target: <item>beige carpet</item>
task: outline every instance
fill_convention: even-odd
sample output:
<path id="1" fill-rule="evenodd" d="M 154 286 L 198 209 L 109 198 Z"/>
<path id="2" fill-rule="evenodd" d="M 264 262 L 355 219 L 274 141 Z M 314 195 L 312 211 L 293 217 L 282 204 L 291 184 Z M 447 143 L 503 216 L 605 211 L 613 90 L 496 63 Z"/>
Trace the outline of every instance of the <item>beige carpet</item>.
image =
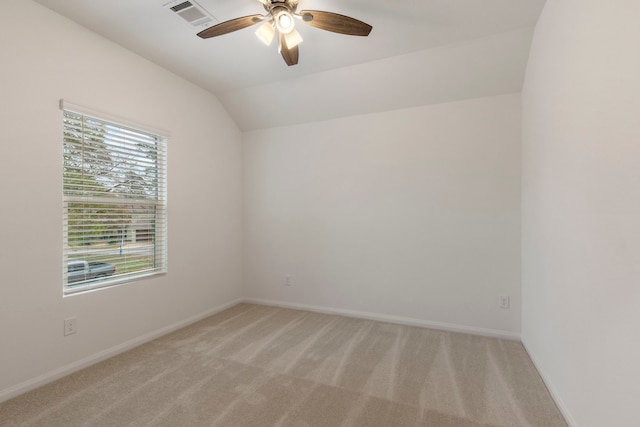
<path id="1" fill-rule="evenodd" d="M 6 402 L 0 405 L 0 426 L 278 426 L 359 426 L 366 427 L 419 426 L 450 427 L 485 426 L 567 426 L 521 344 L 517 342 L 294 310 L 247 304 L 241 304 L 195 324 Z"/>

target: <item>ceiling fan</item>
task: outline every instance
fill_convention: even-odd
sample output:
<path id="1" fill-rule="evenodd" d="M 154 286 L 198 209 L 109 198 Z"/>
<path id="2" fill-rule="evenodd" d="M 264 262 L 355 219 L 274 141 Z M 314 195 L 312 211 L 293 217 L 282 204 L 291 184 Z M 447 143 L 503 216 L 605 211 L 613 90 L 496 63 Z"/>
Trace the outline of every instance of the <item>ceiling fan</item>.
<path id="1" fill-rule="evenodd" d="M 220 23 L 201 31 L 197 35 L 204 39 L 218 36 L 239 30 L 259 23 L 263 23 L 256 32 L 257 37 L 266 44 L 270 45 L 276 34 L 278 35 L 279 51 L 288 66 L 297 65 L 299 57 L 298 45 L 303 39 L 295 28 L 295 19 L 313 27 L 341 34 L 360 36 L 369 36 L 372 26 L 356 19 L 343 15 L 326 11 L 304 10 L 298 13 L 297 11 L 299 0 L 257 0 L 262 3 L 267 13 L 264 15 L 258 14 L 241 17 Z"/>

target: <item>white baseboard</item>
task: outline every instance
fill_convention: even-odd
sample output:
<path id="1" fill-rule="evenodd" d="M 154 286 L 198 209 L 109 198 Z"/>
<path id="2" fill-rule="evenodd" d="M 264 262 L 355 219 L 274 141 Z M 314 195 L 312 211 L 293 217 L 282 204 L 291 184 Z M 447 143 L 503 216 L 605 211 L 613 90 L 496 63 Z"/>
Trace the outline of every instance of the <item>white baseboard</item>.
<path id="1" fill-rule="evenodd" d="M 405 325 L 422 327 L 447 331 L 499 338 L 504 339 L 520 341 L 520 335 L 509 331 L 497 330 L 461 325 L 423 320 L 405 317 L 350 310 L 318 306 L 252 298 L 244 298 L 242 302 L 264 305 L 317 312 L 322 313 L 340 315 L 345 316 Z"/>
<path id="2" fill-rule="evenodd" d="M 190 317 L 175 323 L 130 340 L 92 355 L 81 359 L 28 380 L 8 388 L 0 391 L 0 403 L 60 378 L 131 349 L 177 330 L 203 319 L 240 303 L 244 300 L 238 299 Z"/>
<path id="3" fill-rule="evenodd" d="M 546 375 L 536 356 L 527 345 L 525 339 L 521 337 L 521 341 L 525 349 L 546 386 L 548 390 L 563 416 L 569 427 L 576 427 L 578 426 L 564 402 L 558 393 L 554 385 Z"/>

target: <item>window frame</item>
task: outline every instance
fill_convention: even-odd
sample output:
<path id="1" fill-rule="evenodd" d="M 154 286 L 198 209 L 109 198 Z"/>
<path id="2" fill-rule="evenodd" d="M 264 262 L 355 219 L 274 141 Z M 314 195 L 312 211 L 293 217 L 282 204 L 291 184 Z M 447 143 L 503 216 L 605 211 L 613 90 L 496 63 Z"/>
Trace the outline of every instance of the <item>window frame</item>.
<path id="1" fill-rule="evenodd" d="M 71 295 L 124 284 L 141 279 L 168 273 L 168 203 L 167 199 L 168 171 L 167 164 L 169 133 L 165 131 L 75 104 L 65 100 L 60 100 L 62 132 L 62 191 L 63 213 L 62 284 L 63 296 Z M 109 221 L 123 221 L 124 217 L 128 218 L 136 235 L 134 220 L 144 222 L 145 230 L 144 237 L 148 247 L 147 263 L 131 271 L 117 272 L 107 277 L 69 282 L 68 263 L 80 259 L 90 261 L 101 249 L 83 247 L 92 239 L 84 226 L 70 226 L 70 217 L 75 221 L 90 215 L 92 224 L 96 216 L 103 221 L 98 223 L 106 229 Z M 86 154 L 92 149 L 92 142 L 84 143 L 90 138 L 85 131 L 85 124 L 88 120 L 99 128 L 109 129 L 102 135 L 108 135 L 100 141 L 101 149 L 113 164 L 112 170 L 128 171 L 141 168 L 141 162 L 145 162 L 145 172 L 137 172 L 141 183 L 137 188 L 133 183 L 126 191 L 118 182 L 100 194 L 86 186 L 83 173 L 79 185 L 65 171 L 70 167 L 67 161 L 69 147 L 78 145 L 78 129 L 68 124 L 74 120 L 67 115 L 81 116 L 82 124 L 80 148 L 83 172 L 86 164 L 92 167 L 100 162 L 85 161 Z M 115 260 L 122 261 L 125 238 L 129 231 L 123 228 L 119 231 L 122 242 L 118 254 L 113 254 L 113 247 L 107 250 Z M 80 249 L 70 246 L 70 236 L 81 236 Z M 105 174 L 106 179 L 116 183 L 118 178 L 117 171 L 113 175 Z M 126 150 L 127 160 L 119 161 L 117 152 Z M 110 133 L 128 133 L 121 142 Z M 146 138 L 141 144 L 131 143 L 129 139 Z M 108 240 L 110 235 L 106 232 L 98 238 Z M 69 137 L 72 129 L 76 132 L 75 139 Z M 84 230 L 78 234 L 74 228 Z M 96 211 L 96 206 L 102 207 Z M 92 211 L 86 207 L 91 206 Z"/>

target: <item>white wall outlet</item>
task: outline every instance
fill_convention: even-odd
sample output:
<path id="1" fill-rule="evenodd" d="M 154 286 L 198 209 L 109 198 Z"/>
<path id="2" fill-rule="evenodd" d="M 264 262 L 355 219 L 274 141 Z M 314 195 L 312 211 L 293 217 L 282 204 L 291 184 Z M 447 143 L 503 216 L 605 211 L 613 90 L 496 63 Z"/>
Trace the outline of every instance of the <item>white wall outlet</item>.
<path id="1" fill-rule="evenodd" d="M 284 285 L 289 287 L 292 286 L 292 279 L 290 275 L 286 275 L 285 274 Z"/>
<path id="2" fill-rule="evenodd" d="M 71 317 L 64 320 L 64 336 L 75 334 L 77 331 L 77 320 L 75 317 Z"/>
<path id="3" fill-rule="evenodd" d="M 510 307 L 510 297 L 508 296 L 500 296 L 499 301 L 499 307 L 502 309 L 509 309 Z"/>

